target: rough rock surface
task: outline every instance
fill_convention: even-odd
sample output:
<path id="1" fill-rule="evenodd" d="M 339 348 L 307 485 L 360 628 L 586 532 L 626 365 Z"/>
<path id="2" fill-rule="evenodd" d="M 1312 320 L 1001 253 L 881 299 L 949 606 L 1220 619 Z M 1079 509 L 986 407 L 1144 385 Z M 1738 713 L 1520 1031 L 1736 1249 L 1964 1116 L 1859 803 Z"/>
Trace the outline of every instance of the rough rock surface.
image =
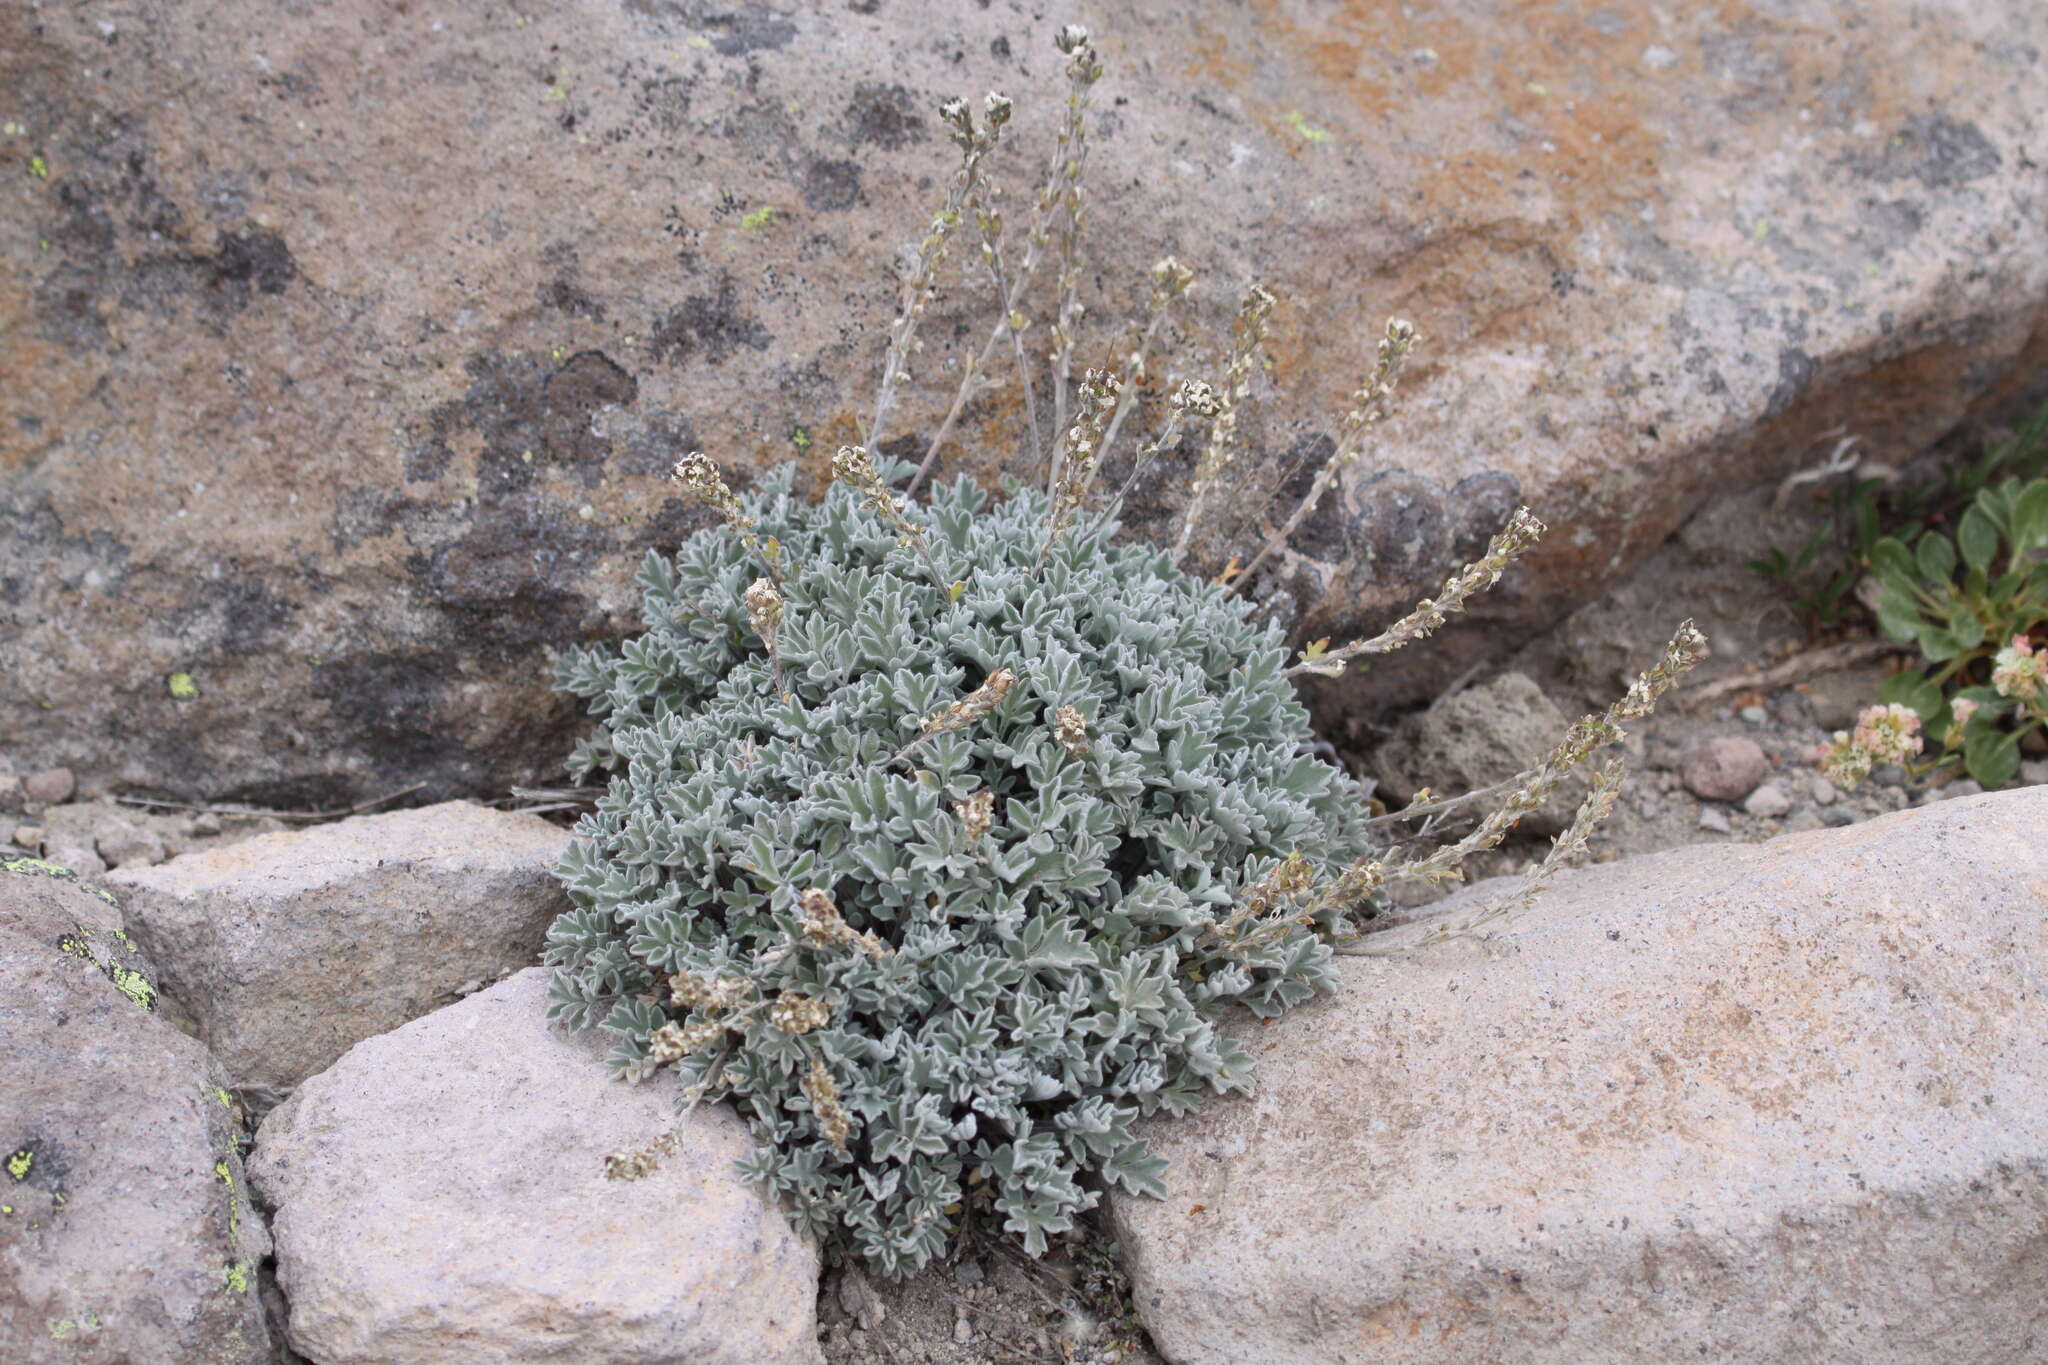
<path id="1" fill-rule="evenodd" d="M 592 1365 L 777 1365 L 821 1360 L 814 1338 L 816 1255 L 732 1168 L 751 1143 L 731 1112 L 706 1106 L 678 1125 L 669 1088 L 609 1081 L 596 1034 L 570 1035 L 545 1024 L 547 969 L 532 968 L 468 1000 L 361 1043 L 268 1116 L 259 1132 L 251 1177 L 273 1216 L 280 1282 L 290 1303 L 289 1341 L 321 1365 L 513 1365 L 550 1360 Z M 606 1155 L 639 1150 L 671 1128 L 681 1139 L 648 1176 L 628 1183 L 604 1178 Z"/>
<path id="2" fill-rule="evenodd" d="M 1371 759 L 1388 796 L 1403 803 L 1423 786 L 1449 796 L 1498 783 L 1538 763 L 1563 737 L 1570 721 L 1525 674 L 1511 672 L 1447 697 L 1429 708 L 1406 717 Z M 1566 828 L 1588 789 L 1585 779 L 1575 775 L 1560 784 L 1545 803 L 1522 820 L 1522 828 L 1531 834 L 1554 835 Z"/>
<path id="3" fill-rule="evenodd" d="M 1728 802 L 1740 801 L 1755 790 L 1769 772 L 1769 762 L 1760 745 L 1748 736 L 1720 736 L 1701 741 L 1689 747 L 1683 757 L 1680 772 L 1686 788 L 1701 799 Z"/>
<path id="4" fill-rule="evenodd" d="M 508 814 L 460 801 L 425 808 L 350 819 L 301 831 L 270 834 L 106 877 L 126 899 L 131 932 L 161 963 L 165 991 L 187 1009 L 238 1085 L 256 1096 L 283 1091 L 331 1063 L 358 1040 L 387 1031 L 457 998 L 465 986 L 491 981 L 534 962 L 552 918 L 569 906 L 551 872 L 568 836 L 537 816 Z"/>
<path id="5" fill-rule="evenodd" d="M 696 522 L 659 476 L 692 443 L 741 468 L 851 436 L 897 302 L 896 264 L 929 219 L 952 155 L 928 114 L 940 96 L 1001 86 L 1020 99 L 1009 216 L 1021 223 L 1061 99 L 1048 15 L 930 0 L 821 6 L 541 0 L 510 12 L 213 0 L 147 7 L 6 6 L 0 17 L 8 233 L 0 237 L 0 565 L 0 606 L 15 684 L 0 694 L 0 746 L 107 781 L 297 806 L 328 805 L 425 776 L 446 796 L 555 767 L 573 714 L 548 688 L 548 650 L 629 626 L 638 555 Z M 1422 666 L 1438 681 L 1627 568 L 1707 493 L 1780 473 L 1846 421 L 1874 459 L 1918 448 L 2002 379 L 2039 324 L 2048 278 L 2037 156 L 2048 9 L 2032 0 L 1926 7 L 1900 0 L 1817 0 L 1726 10 L 1456 0 L 1423 10 L 1268 0 L 1239 7 L 1076 6 L 1109 63 L 1091 161 L 1088 363 L 1142 304 L 1144 266 L 1171 249 L 1201 269 L 1190 334 L 1214 337 L 1254 277 L 1290 294 L 1271 339 L 1278 401 L 1261 401 L 1245 471 L 1273 471 L 1327 437 L 1385 315 L 1411 315 L 1429 339 L 1374 452 L 1297 535 L 1286 592 L 1310 604 L 1316 632 L 1391 611 L 1526 500 L 1559 529 L 1472 628 L 1374 671 L 1377 699 Z M 1015 469 L 1019 398 L 1007 379 L 970 416 L 949 466 L 988 479 Z M 897 431 L 926 429 L 953 389 L 945 341 L 984 298 L 954 287 L 924 328 L 932 348 Z M 1139 532 L 1171 530 L 1184 475 L 1169 461 L 1131 509 Z"/>
<path id="6" fill-rule="evenodd" d="M 70 877 L 32 859 L 0 862 L 0 1231 L 0 1359 L 15 1365 L 119 1365 L 136 1360 L 178 1365 L 257 1365 L 272 1358 L 256 1290 L 258 1264 L 270 1249 L 262 1219 L 249 1207 L 238 1148 L 239 1116 L 224 1086 L 226 1076 L 200 1045 L 153 1014 L 149 964 L 122 932 L 120 911 Z"/>
<path id="7" fill-rule="evenodd" d="M 1175 1365 L 1699 1360 L 1997 1365 L 2048 1353 L 2048 1115 L 2042 1021 L 2048 1017 L 2048 790 L 2030 787 L 1745 847 L 1691 847 L 1566 876 L 1504 936 L 1343 963 L 1346 991 L 1244 1033 L 1261 1058 L 1256 1091 L 1147 1134 L 1171 1164 L 1165 1201 L 1118 1198 L 1113 1208 L 1141 1314 Z"/>

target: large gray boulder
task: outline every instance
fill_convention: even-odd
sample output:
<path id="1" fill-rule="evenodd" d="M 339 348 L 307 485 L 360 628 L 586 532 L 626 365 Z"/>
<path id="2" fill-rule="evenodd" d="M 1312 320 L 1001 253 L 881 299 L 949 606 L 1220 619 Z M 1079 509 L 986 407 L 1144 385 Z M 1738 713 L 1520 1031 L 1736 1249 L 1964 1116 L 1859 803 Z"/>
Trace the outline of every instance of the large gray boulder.
<path id="1" fill-rule="evenodd" d="M 124 931 L 118 908 L 51 865 L 16 858 L 0 864 L 0 1359 L 12 1365 L 265 1365 L 273 1358 L 257 1293 L 258 1268 L 270 1245 L 261 1217 L 248 1205 L 239 1147 L 241 1124 L 221 1069 L 201 1046 L 156 1015 L 148 961 Z"/>
<path id="2" fill-rule="evenodd" d="M 118 870 L 104 879 L 124 896 L 132 934 L 160 963 L 163 989 L 190 1014 L 202 1036 L 241 1086 L 261 1101 L 332 1063 L 357 1041 L 392 1029 L 535 961 L 552 919 L 570 904 L 552 874 L 568 833 L 536 816 L 498 811 L 464 802 L 449 803 L 272 834 L 185 855 L 158 866 Z"/>
<path id="3" fill-rule="evenodd" d="M 197 0 L 179 5 L 0 7 L 9 233 L 0 238 L 0 566 L 0 748 L 107 783 L 324 807 L 424 778 L 444 797 L 554 768 L 575 718 L 548 686 L 551 650 L 632 626 L 639 556 L 700 522 L 660 476 L 693 443 L 739 470 L 803 452 L 814 489 L 821 456 L 857 431 L 899 295 L 896 270 L 938 205 L 954 154 L 929 117 L 940 96 L 1001 87 L 1020 99 L 1014 150 L 997 158 L 1018 232 L 1062 99 L 1051 29 L 1069 18 L 1094 25 L 1108 66 L 1090 164 L 1082 364 L 1102 363 L 1163 252 L 1200 268 L 1189 336 L 1218 336 L 1254 278 L 1286 294 L 1224 534 L 1195 557 L 1206 573 L 1252 545 L 1266 485 L 1326 440 L 1388 313 L 1411 315 L 1428 339 L 1380 439 L 1262 585 L 1317 635 L 1387 616 L 1526 501 L 1557 529 L 1468 629 L 1375 670 L 1376 700 L 1436 683 L 1626 572 L 1707 494 L 1782 474 L 1851 430 L 1874 460 L 1916 451 L 2007 380 L 2048 299 L 2039 73 L 2048 9 L 2035 1 L 1796 0 L 1730 16 L 1714 6 L 1550 6 L 1455 0 L 1431 10 L 1077 4 L 1060 14 L 932 0 L 826 5 L 535 0 L 518 11 Z M 954 385 L 953 338 L 993 316 L 980 283 L 948 275 L 896 433 L 930 432 Z M 1004 369 L 942 465 L 987 480 L 1018 472 L 1019 394 Z M 1140 534 L 1169 535 L 1185 494 L 1186 459 L 1164 461 L 1131 510 Z"/>
<path id="4" fill-rule="evenodd" d="M 1698 1360 L 1804 1365 L 2006 1365 L 2048 1353 L 2048 1051 L 2041 1043 L 2048 1016 L 2048 791 L 2029 787 L 1753 846 L 1683 849 L 1567 875 L 1504 935 L 1343 962 L 1344 993 L 1240 1033 L 1261 1059 L 1255 1093 L 1146 1133 L 1170 1167 L 1165 1201 L 1116 1197 L 1113 1211 L 1141 1315 L 1174 1365 L 1399 1365 L 1487 1360 L 1529 1365 Z M 1451 915 L 1498 890 L 1483 886 L 1446 905 Z"/>
<path id="5" fill-rule="evenodd" d="M 323 1365 L 820 1365 L 814 1330 L 817 1259 L 774 1206 L 733 1170 L 751 1142 L 731 1111 L 707 1106 L 678 1121 L 669 1085 L 632 1086 L 609 1080 L 598 1035 L 571 1035 L 546 1025 L 547 969 L 532 968 L 472 998 L 358 1045 L 267 1117 L 259 1131 L 251 1175 L 273 1215 L 279 1281 L 290 1304 L 289 1339 L 295 1349 Z M 635 1180 L 606 1179 L 607 1156 L 649 1153 L 652 1168 Z"/>

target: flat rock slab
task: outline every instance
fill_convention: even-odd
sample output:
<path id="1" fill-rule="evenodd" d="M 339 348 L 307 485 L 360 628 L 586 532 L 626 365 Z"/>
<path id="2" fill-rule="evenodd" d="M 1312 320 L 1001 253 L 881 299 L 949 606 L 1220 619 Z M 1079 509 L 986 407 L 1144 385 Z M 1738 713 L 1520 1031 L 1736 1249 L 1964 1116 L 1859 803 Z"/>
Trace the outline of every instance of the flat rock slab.
<path id="1" fill-rule="evenodd" d="M 535 962 L 548 925 L 569 904 L 552 875 L 567 833 L 539 818 L 451 802 L 255 838 L 174 859 L 159 866 L 116 871 L 105 879 L 123 895 L 133 935 L 161 964 L 165 990 L 190 1012 L 204 1038 L 242 1088 L 280 1093 L 334 1061 L 352 1045 L 453 1001 L 465 985 L 489 982 Z"/>
<path id="2" fill-rule="evenodd" d="M 1504 936 L 1343 962 L 1344 993 L 1240 1034 L 1262 1059 L 1255 1094 L 1147 1132 L 1170 1166 L 1167 1200 L 1114 1199 L 1140 1314 L 1175 1365 L 1653 1361 L 1994 1365 L 2048 1356 L 2048 791 L 2030 787 L 1746 847 L 1688 848 L 1566 876 Z"/>
<path id="3" fill-rule="evenodd" d="M 743 1124 L 727 1110 L 703 1107 L 678 1125 L 670 1087 L 609 1081 L 598 1036 L 566 1034 L 545 1024 L 548 971 L 537 967 L 455 1005 L 358 1045 L 269 1115 L 259 1131 L 251 1178 L 274 1215 L 279 1280 L 290 1303 L 290 1343 L 320 1365 L 815 1365 L 816 1254 L 733 1168 L 751 1146 Z M 672 1130 L 675 1145 L 639 1180 L 607 1180 L 605 1157 L 640 1149 Z"/>
<path id="4" fill-rule="evenodd" d="M 1472 624 L 1382 662 L 1358 688 L 1376 706 L 1414 669 L 1416 697 L 1622 575 L 1708 495 L 1790 473 L 1854 433 L 1857 455 L 1893 464 L 2041 372 L 2048 265 L 2039 169 L 2048 8 L 2038 0 L 1798 0 L 1725 7 L 1516 0 L 1032 7 L 931 0 L 783 5 L 531 0 L 519 10 L 194 0 L 143 7 L 0 4 L 0 118 L 16 124 L 0 263 L 0 564 L 43 565 L 0 596 L 15 685 L 0 691 L 0 741 L 30 766 L 278 805 L 331 806 L 424 778 L 449 795 L 552 772 L 574 736 L 574 707 L 549 689 L 551 652 L 634 624 L 641 555 L 710 519 L 662 477 L 680 452 L 701 444 L 743 480 L 759 465 L 858 438 L 912 256 L 958 159 L 932 114 L 941 98 L 1006 91 L 1018 112 L 994 158 L 1015 261 L 1065 94 L 1051 37 L 1069 17 L 1094 25 L 1106 67 L 1089 147 L 1079 367 L 1103 363 L 1147 302 L 1147 268 L 1170 251 L 1196 269 L 1185 357 L 1155 373 L 1210 377 L 1244 287 L 1265 280 L 1282 296 L 1236 476 L 1190 563 L 1206 575 L 1256 548 L 1272 484 L 1332 437 L 1389 314 L 1413 318 L 1425 340 L 1372 447 L 1300 528 L 1265 592 L 1303 608 L 1307 635 L 1385 624 L 1525 501 L 1556 529 Z M 996 313 L 966 230 L 950 254 L 893 431 L 917 455 L 954 395 L 963 337 L 985 337 Z M 985 482 L 1042 476 L 1022 450 L 1023 396 L 1005 364 L 938 465 Z M 1138 488 L 1122 519 L 1150 541 L 1172 540 L 1188 490 L 1184 463 Z M 1033 336 L 1046 335 L 1049 288 L 1031 296 Z"/>
<path id="5" fill-rule="evenodd" d="M 222 1072 L 203 1047 L 153 1014 L 145 960 L 129 943 L 113 905 L 47 866 L 20 858 L 0 865 L 0 1359 L 11 1365 L 159 1365 L 259 1365 L 272 1357 L 256 1286 L 258 1265 L 270 1248 L 262 1219 L 248 1204 L 238 1144 L 240 1124 Z"/>

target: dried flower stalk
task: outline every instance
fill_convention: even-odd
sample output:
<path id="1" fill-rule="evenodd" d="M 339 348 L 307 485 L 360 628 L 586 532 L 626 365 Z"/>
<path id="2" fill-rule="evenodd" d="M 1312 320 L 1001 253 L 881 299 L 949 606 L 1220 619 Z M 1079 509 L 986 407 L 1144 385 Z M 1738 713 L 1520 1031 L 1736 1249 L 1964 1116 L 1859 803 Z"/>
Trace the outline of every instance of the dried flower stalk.
<path id="1" fill-rule="evenodd" d="M 1335 451 L 1319 468 L 1307 493 L 1278 530 L 1267 540 L 1231 584 L 1232 591 L 1244 584 L 1271 554 L 1286 543 L 1303 521 L 1316 510 L 1327 490 L 1345 468 L 1356 461 L 1371 430 L 1381 418 L 1401 372 L 1419 337 L 1411 322 L 1391 318 L 1377 347 L 1376 363 L 1355 392 Z"/>
<path id="2" fill-rule="evenodd" d="M 1217 391 L 1218 409 L 1212 419 L 1209 438 L 1189 487 L 1189 498 L 1180 529 L 1170 553 L 1171 562 L 1178 568 L 1220 476 L 1236 456 L 1238 412 L 1249 396 L 1252 377 L 1256 369 L 1276 301 L 1274 294 L 1255 284 L 1243 300 L 1233 335 L 1233 346 L 1227 362 L 1222 387 Z"/>
<path id="3" fill-rule="evenodd" d="M 833 457 L 832 466 L 835 479 L 847 483 L 861 495 L 863 506 L 878 513 L 898 533 L 900 542 L 916 552 L 936 586 L 943 592 L 951 593 L 952 587 L 931 553 L 925 528 L 908 517 L 908 499 L 897 495 L 887 488 L 864 447 L 841 446 Z"/>
<path id="4" fill-rule="evenodd" d="M 1517 508 L 1504 528 L 1492 538 L 1484 555 L 1447 578 L 1436 599 L 1422 599 L 1413 610 L 1378 635 L 1331 650 L 1312 645 L 1288 671 L 1289 676 L 1309 674 L 1331 677 L 1342 676 L 1353 658 L 1393 652 L 1432 633 L 1443 624 L 1449 614 L 1462 610 L 1469 597 L 1492 586 L 1547 528 L 1525 508 Z"/>

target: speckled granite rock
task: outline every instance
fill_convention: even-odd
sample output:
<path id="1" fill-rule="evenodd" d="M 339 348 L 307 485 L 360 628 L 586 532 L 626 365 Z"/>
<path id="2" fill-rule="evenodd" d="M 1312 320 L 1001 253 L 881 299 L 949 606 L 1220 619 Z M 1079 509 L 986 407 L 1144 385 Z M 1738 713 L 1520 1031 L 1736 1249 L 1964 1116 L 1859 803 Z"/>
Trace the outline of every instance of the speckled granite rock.
<path id="1" fill-rule="evenodd" d="M 240 1085 L 255 1093 L 282 1092 L 331 1063 L 358 1040 L 387 1031 L 457 998 L 463 986 L 488 983 L 536 961 L 548 924 L 570 904 L 552 875 L 568 833 L 536 816 L 511 814 L 460 801 L 256 837 L 177 858 L 159 866 L 119 870 L 104 879 L 124 897 L 132 933 L 160 962 L 165 992 L 191 1013 L 201 1034 Z"/>
<path id="2" fill-rule="evenodd" d="M 1306 607 L 1318 634 L 1403 606 L 1525 500 L 1557 529 L 1469 627 L 1383 663 L 1365 685 L 1376 702 L 1424 691 L 1621 574 L 1707 494 L 1783 473 L 1846 423 L 1876 460 L 1918 449 L 2003 378 L 2030 337 L 2048 355 L 2038 53 L 2048 49 L 2048 8 L 2035 1 L 1800 0 L 1739 10 L 1463 0 L 1436 5 L 1073 6 L 1056 16 L 935 0 L 828 6 L 541 0 L 511 10 L 200 0 L 182 4 L 0 8 L 0 117 L 7 165 L 0 286 L 0 565 L 0 616 L 16 682 L 0 693 L 0 746 L 102 779 L 304 808 L 426 779 L 444 796 L 555 768 L 574 715 L 549 689 L 549 650 L 630 625 L 640 553 L 697 523 L 660 475 L 692 443 L 744 469 L 851 435 L 897 302 L 896 264 L 928 220 L 953 155 L 928 115 L 941 96 L 1005 87 L 1021 110 L 1000 169 L 1020 221 L 1061 100 L 1051 26 L 1071 18 L 1095 26 L 1109 67 L 1090 164 L 1087 363 L 1143 303 L 1145 267 L 1170 249 L 1199 269 L 1191 335 L 1215 336 L 1255 277 L 1285 294 L 1243 471 L 1263 477 L 1326 437 L 1387 314 L 1412 316 L 1428 338 L 1378 446 L 1300 532 L 1269 591 Z M 1017 471 L 1018 393 L 1004 376 L 945 463 L 983 479 Z M 950 283 L 897 431 L 927 430 L 953 389 L 945 340 L 984 297 Z M 1136 531 L 1171 534 L 1183 476 L 1170 462 L 1130 508 Z M 1203 549 L 1211 571 L 1254 537 L 1241 531 Z"/>
<path id="3" fill-rule="evenodd" d="M 267 1117 L 259 1132 L 251 1175 L 274 1216 L 279 1279 L 290 1304 L 290 1344 L 321 1365 L 518 1365 L 549 1360 L 588 1365 L 819 1365 L 814 1335 L 817 1257 L 732 1166 L 751 1146 L 742 1123 L 726 1109 L 705 1106 L 678 1125 L 669 1087 L 609 1081 L 600 1038 L 552 1030 L 545 1022 L 547 969 L 532 968 L 472 998 L 358 1045 Z M 638 1181 L 606 1180 L 606 1155 L 637 1150 L 670 1129 L 680 1134 L 674 1150 Z"/>
<path id="4" fill-rule="evenodd" d="M 221 1069 L 204 1048 L 155 1014 L 150 964 L 125 935 L 117 907 L 33 859 L 0 862 L 0 1218 L 0 1359 L 12 1365 L 263 1365 L 273 1359 L 256 1289 L 257 1267 L 271 1246 L 262 1220 L 248 1204 L 237 1140 L 241 1130 Z"/>
<path id="5" fill-rule="evenodd" d="M 1244 1032 L 1261 1056 L 1256 1092 L 1147 1133 L 1170 1167 L 1166 1201 L 1116 1197 L 1113 1211 L 1141 1315 L 1175 1365 L 1415 1365 L 1422 1362 L 1756 1361 L 1784 1365 L 2003 1365 L 2048 1353 L 2048 1052 L 2040 1044 L 2048 1009 L 2048 790 L 2025 788 L 1754 845 L 1687 848 L 1569 875 L 1504 936 L 1343 963 L 1345 993 Z"/>

